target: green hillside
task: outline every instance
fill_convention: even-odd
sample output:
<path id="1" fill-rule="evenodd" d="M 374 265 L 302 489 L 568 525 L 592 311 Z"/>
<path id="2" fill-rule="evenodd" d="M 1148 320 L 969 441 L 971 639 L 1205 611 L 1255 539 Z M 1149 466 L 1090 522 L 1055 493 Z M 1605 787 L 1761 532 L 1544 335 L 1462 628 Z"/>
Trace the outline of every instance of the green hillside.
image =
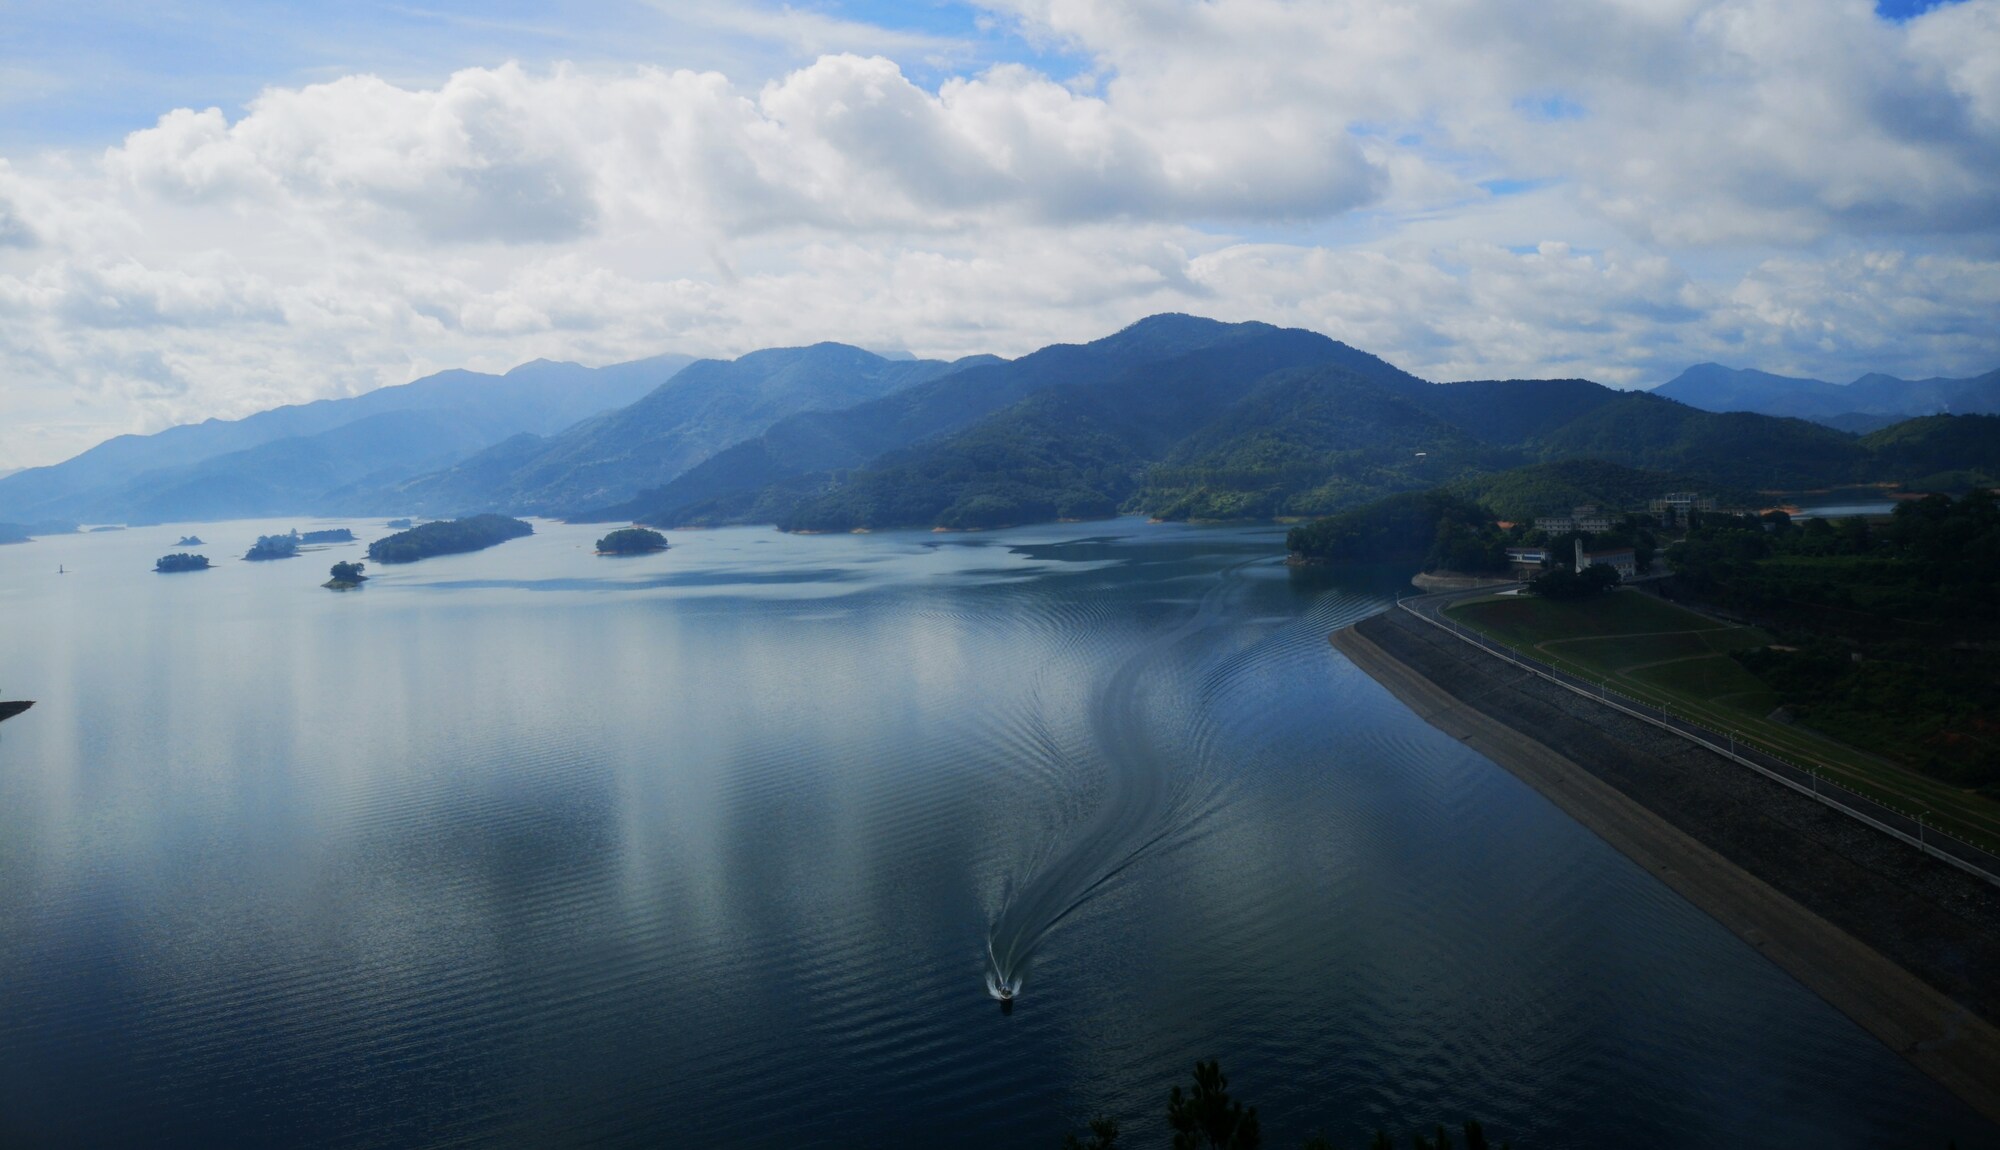
<path id="1" fill-rule="evenodd" d="M 1540 455 L 1546 461 L 1575 458 L 1598 459 L 1627 466 L 1704 476 L 1709 482 L 1754 489 L 1801 489 L 1869 479 L 1870 455 L 1856 437 L 1803 420 L 1742 413 L 1711 413 L 1643 393 L 1627 393 L 1557 429 L 1542 441 Z"/>
<path id="2" fill-rule="evenodd" d="M 1448 485 L 1448 491 L 1482 504 L 1501 520 L 1521 521 L 1587 503 L 1609 508 L 1633 508 L 1670 491 L 1699 490 L 1728 505 L 1752 505 L 1758 498 L 1752 491 L 1721 488 L 1705 477 L 1680 473 L 1630 468 L 1596 459 L 1571 459 L 1461 477 Z"/>
<path id="3" fill-rule="evenodd" d="M 1512 453 L 1486 445 L 1373 382 L 1336 368 L 1323 368 L 1271 377 L 1211 425 L 1194 431 L 1150 471 L 1135 508 L 1164 519 L 1239 519 L 1324 514 L 1393 492 L 1427 487 L 1471 469 L 1504 466 L 1517 460 Z"/>
<path id="4" fill-rule="evenodd" d="M 802 415 L 779 422 L 762 435 L 721 452 L 665 486 L 589 515 L 593 521 L 637 520 L 665 526 L 784 520 L 798 499 L 825 495 L 846 482 L 842 473 L 864 470 L 891 453 L 943 439 L 1041 392 L 1109 383 L 1190 354 L 1210 349 L 1236 348 L 1244 363 L 1271 362 L 1259 348 L 1267 344 L 1289 349 L 1283 363 L 1332 361 L 1422 386 L 1386 363 L 1316 334 L 1256 323 L 1230 324 L 1182 315 L 1161 315 L 1144 320 L 1101 340 L 1082 345 L 1053 345 L 1014 361 L 971 368 L 844 411 Z M 1240 380 L 1244 373 L 1218 358 L 1219 371 Z M 878 492 L 887 481 L 864 480 Z M 1051 444 L 1047 450 L 1059 456 L 1068 449 Z M 1142 406 L 1150 401 L 1138 394 L 1132 401 Z"/>
<path id="5" fill-rule="evenodd" d="M 1223 344 L 1132 367 L 1100 382 L 1047 388 L 953 436 L 898 452 L 831 483 L 778 521 L 789 530 L 827 530 L 891 526 L 988 527 L 1056 518 L 1100 517 L 1112 514 L 1132 495 L 1148 462 L 1166 453 L 1190 432 L 1209 425 L 1265 376 L 1324 358 L 1329 341 L 1315 335 L 1258 326 Z"/>

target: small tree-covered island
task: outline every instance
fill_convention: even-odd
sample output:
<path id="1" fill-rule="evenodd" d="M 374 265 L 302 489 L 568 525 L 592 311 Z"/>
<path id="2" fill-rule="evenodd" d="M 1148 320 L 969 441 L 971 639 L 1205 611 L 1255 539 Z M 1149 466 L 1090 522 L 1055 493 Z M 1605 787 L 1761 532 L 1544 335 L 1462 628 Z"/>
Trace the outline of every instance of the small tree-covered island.
<path id="1" fill-rule="evenodd" d="M 667 539 L 659 532 L 645 528 L 633 527 L 613 531 L 597 541 L 596 550 L 599 555 L 618 556 L 643 554 L 661 551 L 669 547 Z"/>
<path id="2" fill-rule="evenodd" d="M 309 531 L 300 536 L 303 543 L 310 544 L 345 543 L 358 541 L 350 528 L 337 528 Z"/>
<path id="3" fill-rule="evenodd" d="M 188 535 L 181 538 L 176 545 L 182 547 L 196 547 L 205 545 L 204 541 L 197 536 L 193 535 Z"/>
<path id="4" fill-rule="evenodd" d="M 355 562 L 340 562 L 332 565 L 330 572 L 331 578 L 323 586 L 328 589 L 342 591 L 356 589 L 369 578 L 363 573 L 366 564 Z"/>
<path id="5" fill-rule="evenodd" d="M 299 554 L 300 536 L 295 530 L 287 534 L 279 535 L 260 536 L 243 558 L 250 561 L 274 560 L 295 557 Z"/>
<path id="6" fill-rule="evenodd" d="M 455 520 L 430 522 L 370 543 L 367 558 L 379 563 L 390 564 L 414 562 L 435 556 L 479 551 L 517 537 L 533 534 L 533 527 L 525 521 L 495 514 L 483 514 Z"/>
<path id="7" fill-rule="evenodd" d="M 171 573 L 207 570 L 211 568 L 211 563 L 205 556 L 183 552 L 179 552 L 160 557 L 156 562 L 155 571 L 159 573 Z"/>

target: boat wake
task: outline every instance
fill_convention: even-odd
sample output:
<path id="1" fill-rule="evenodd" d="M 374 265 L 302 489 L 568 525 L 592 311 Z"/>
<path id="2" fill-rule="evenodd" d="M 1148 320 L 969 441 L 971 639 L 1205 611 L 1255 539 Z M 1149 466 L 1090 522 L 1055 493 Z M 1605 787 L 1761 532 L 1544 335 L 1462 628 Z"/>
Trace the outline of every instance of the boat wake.
<path id="1" fill-rule="evenodd" d="M 1020 989 L 1028 963 L 1045 936 L 1107 883 L 1177 829 L 1181 783 L 1175 752 L 1181 741 L 1160 739 L 1154 716 L 1173 712 L 1157 696 L 1173 687 L 1174 648 L 1221 618 L 1232 594 L 1240 566 L 1224 573 L 1223 583 L 1205 594 L 1193 616 L 1154 638 L 1120 664 L 1090 702 L 1087 716 L 1091 740 L 1107 771 L 1104 792 L 1087 822 L 1041 869 L 1016 886 L 989 931 L 986 982 L 989 994 L 1009 1007 Z"/>

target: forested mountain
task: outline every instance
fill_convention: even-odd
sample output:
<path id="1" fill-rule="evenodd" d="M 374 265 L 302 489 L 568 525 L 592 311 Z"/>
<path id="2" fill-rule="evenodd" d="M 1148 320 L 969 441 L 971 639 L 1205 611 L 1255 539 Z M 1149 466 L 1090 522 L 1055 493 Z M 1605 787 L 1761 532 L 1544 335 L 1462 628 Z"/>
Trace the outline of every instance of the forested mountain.
<path id="1" fill-rule="evenodd" d="M 1946 416 L 1936 428 L 1891 429 L 1866 440 L 1803 420 L 1701 410 L 1652 395 L 1617 391 L 1583 380 L 1502 380 L 1433 385 L 1314 333 L 1163 315 L 1091 345 L 1052 347 L 1004 365 L 966 371 L 845 411 L 797 416 L 716 455 L 666 487 L 593 517 L 641 520 L 663 526 L 755 521 L 814 531 L 900 526 L 979 527 L 1134 511 L 1172 520 L 1319 516 L 1387 495 L 1449 484 L 1523 517 L 1583 502 L 1625 505 L 1670 489 L 1692 487 L 1749 501 L 1758 489 L 1800 489 L 1936 473 L 1942 460 L 1983 460 L 1971 443 L 1984 429 Z"/>
<path id="2" fill-rule="evenodd" d="M 1942 413 L 2000 413 L 2000 369 L 1977 377 L 1908 380 L 1873 372 L 1845 385 L 1705 363 L 1691 367 L 1652 393 L 1712 412 L 1741 411 L 1809 419 L 1845 430 L 1865 431 L 1912 416 Z"/>
<path id="3" fill-rule="evenodd" d="M 991 357 L 975 357 L 955 364 L 930 360 L 889 359 L 842 343 L 824 343 L 806 347 L 762 350 L 730 361 L 702 360 L 688 366 L 667 383 L 627 406 L 589 419 L 551 437 L 517 436 L 438 472 L 395 485 L 373 497 L 372 502 L 419 513 L 456 514 L 496 509 L 518 514 L 574 512 L 630 499 L 642 489 L 666 483 L 722 448 L 760 434 L 780 419 L 803 412 L 847 408 L 964 368 L 995 362 Z"/>
<path id="4" fill-rule="evenodd" d="M 1508 445 L 1534 445 L 1582 417 L 1619 400 L 1624 393 L 1584 379 L 1515 379 L 1474 381 L 1424 386 L 1407 393 L 1419 406 L 1483 442 Z"/>
<path id="5" fill-rule="evenodd" d="M 1586 504 L 1615 509 L 1636 507 L 1667 492 L 1696 490 L 1730 506 L 1753 506 L 1759 499 L 1754 491 L 1717 485 L 1709 476 L 1629 468 L 1600 460 L 1580 458 L 1465 476 L 1446 485 L 1447 492 L 1481 504 L 1500 520 L 1521 521 Z"/>
<path id="6" fill-rule="evenodd" d="M 1876 459 L 1877 479 L 1907 483 L 1926 490 L 1962 490 L 1977 486 L 2000 486 L 2000 415 L 1974 415 L 1955 416 L 1935 415 L 1909 420 L 1864 436 L 1859 442 Z"/>
<path id="7" fill-rule="evenodd" d="M 1195 351 L 1245 344 L 1281 331 L 1261 323 L 1231 324 L 1182 315 L 1159 315 L 1141 321 L 1106 338 L 1082 345 L 1053 345 L 1013 361 L 963 369 L 936 381 L 844 411 L 800 416 L 781 421 L 762 436 L 723 451 L 669 485 L 591 516 L 602 521 L 633 519 L 657 523 L 773 522 L 784 517 L 801 495 L 824 489 L 827 474 L 862 467 L 888 453 L 960 430 L 1039 391 L 1098 384 Z M 1313 349 L 1322 362 L 1341 363 L 1358 372 L 1421 384 L 1383 361 L 1311 332 L 1290 332 L 1285 337 Z"/>
<path id="8" fill-rule="evenodd" d="M 284 514 L 309 510 L 308 503 L 286 501 L 326 490 L 314 486 L 333 465 L 332 482 L 343 485 L 387 466 L 405 477 L 517 432 L 548 434 L 602 411 L 627 404 L 673 376 L 690 357 L 667 355 L 599 368 L 538 360 L 499 376 L 454 370 L 354 397 L 277 408 L 234 421 L 214 420 L 171 428 L 150 436 L 119 436 L 60 464 L 25 470 L 0 479 L 0 517 L 26 520 L 62 518 L 103 521 L 254 515 L 276 502 Z M 356 436 L 305 442 L 365 420 L 384 441 L 411 449 L 394 459 Z M 162 497 L 167 490 L 187 490 L 195 501 L 184 507 Z M 250 470 L 234 476 L 220 457 L 235 455 Z M 287 453 L 300 452 L 301 469 L 295 474 L 283 474 Z M 347 447 L 361 452 L 351 460 L 339 458 Z M 246 502 L 232 502 L 231 491 L 241 492 Z"/>
<path id="9" fill-rule="evenodd" d="M 1443 476 L 1518 463 L 1518 454 L 1493 446 L 1425 410 L 1427 393 L 1447 388 L 1423 383 L 1392 391 L 1373 381 L 1335 367 L 1269 376 L 1214 422 L 1192 430 L 1148 471 L 1132 508 L 1165 519 L 1229 519 L 1316 515 L 1395 491 L 1432 486 Z"/>
<path id="10" fill-rule="evenodd" d="M 778 521 L 786 529 L 832 530 L 877 525 L 931 524 L 949 527 L 982 527 L 1051 518 L 1101 517 L 1112 514 L 1131 496 L 1146 466 L 1192 432 L 1215 422 L 1259 380 L 1299 365 L 1324 362 L 1332 342 L 1313 333 L 1256 326 L 1233 330 L 1217 345 L 1129 367 L 1106 379 L 1046 388 L 959 433 L 893 453 L 802 500 Z M 1357 379 L 1345 368 L 1321 370 Z"/>
<path id="11" fill-rule="evenodd" d="M 1401 492 L 1443 487 L 1518 519 L 1586 501 L 1625 506 L 1669 488 L 1695 488 L 1748 502 L 1756 491 L 1891 481 L 1962 490 L 2000 477 L 2000 416 L 1926 416 L 1861 436 L 1800 419 L 1704 410 L 1656 394 L 1620 392 L 1580 379 L 1429 383 L 1315 332 L 1162 314 L 1085 345 L 1053 345 L 1017 359 L 894 360 L 834 342 L 696 362 L 659 383 L 672 358 L 599 369 L 535 362 L 499 378 L 456 371 L 379 393 L 110 442 L 65 464 L 0 479 L 0 518 L 146 521 L 302 513 L 543 514 L 664 526 L 759 522 L 802 531 L 919 526 L 966 528 L 1136 512 L 1173 520 L 1316 517 Z M 1835 386 L 1710 367 L 1684 374 L 1677 391 L 1710 386 L 1712 395 L 1810 394 Z M 630 402 L 552 427 L 584 406 L 626 392 Z M 1865 376 L 1841 395 L 1914 384 Z"/>
<path id="12" fill-rule="evenodd" d="M 1645 393 L 1625 393 L 1549 434 L 1538 450 L 1542 459 L 1593 458 L 1628 466 L 1702 475 L 1710 482 L 1750 488 L 1806 488 L 1833 483 L 1865 479 L 1870 454 L 1854 436 L 1799 419 L 1785 419 L 1746 413 L 1711 413 Z"/>

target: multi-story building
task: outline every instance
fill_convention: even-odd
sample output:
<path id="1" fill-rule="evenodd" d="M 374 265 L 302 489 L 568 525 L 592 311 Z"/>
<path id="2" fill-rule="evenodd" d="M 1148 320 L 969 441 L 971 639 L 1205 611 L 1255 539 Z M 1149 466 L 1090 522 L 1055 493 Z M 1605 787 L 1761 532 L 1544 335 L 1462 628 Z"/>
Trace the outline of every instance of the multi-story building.
<path id="1" fill-rule="evenodd" d="M 1684 523 L 1689 511 L 1713 511 L 1718 508 L 1715 498 L 1694 492 L 1671 492 L 1650 501 L 1648 505 L 1649 511 L 1662 522 L 1674 521 Z"/>
<path id="2" fill-rule="evenodd" d="M 1613 524 L 1613 518 L 1595 505 L 1582 505 L 1574 508 L 1569 515 L 1540 516 L 1535 519 L 1535 528 L 1549 535 L 1560 535 L 1572 532 L 1599 533 L 1610 530 Z"/>
<path id="3" fill-rule="evenodd" d="M 1579 573 L 1594 565 L 1612 566 L 1623 580 L 1633 578 L 1637 573 L 1635 551 L 1629 547 L 1608 549 L 1596 551 L 1586 551 L 1581 540 L 1577 540 L 1575 546 L 1575 570 Z"/>

